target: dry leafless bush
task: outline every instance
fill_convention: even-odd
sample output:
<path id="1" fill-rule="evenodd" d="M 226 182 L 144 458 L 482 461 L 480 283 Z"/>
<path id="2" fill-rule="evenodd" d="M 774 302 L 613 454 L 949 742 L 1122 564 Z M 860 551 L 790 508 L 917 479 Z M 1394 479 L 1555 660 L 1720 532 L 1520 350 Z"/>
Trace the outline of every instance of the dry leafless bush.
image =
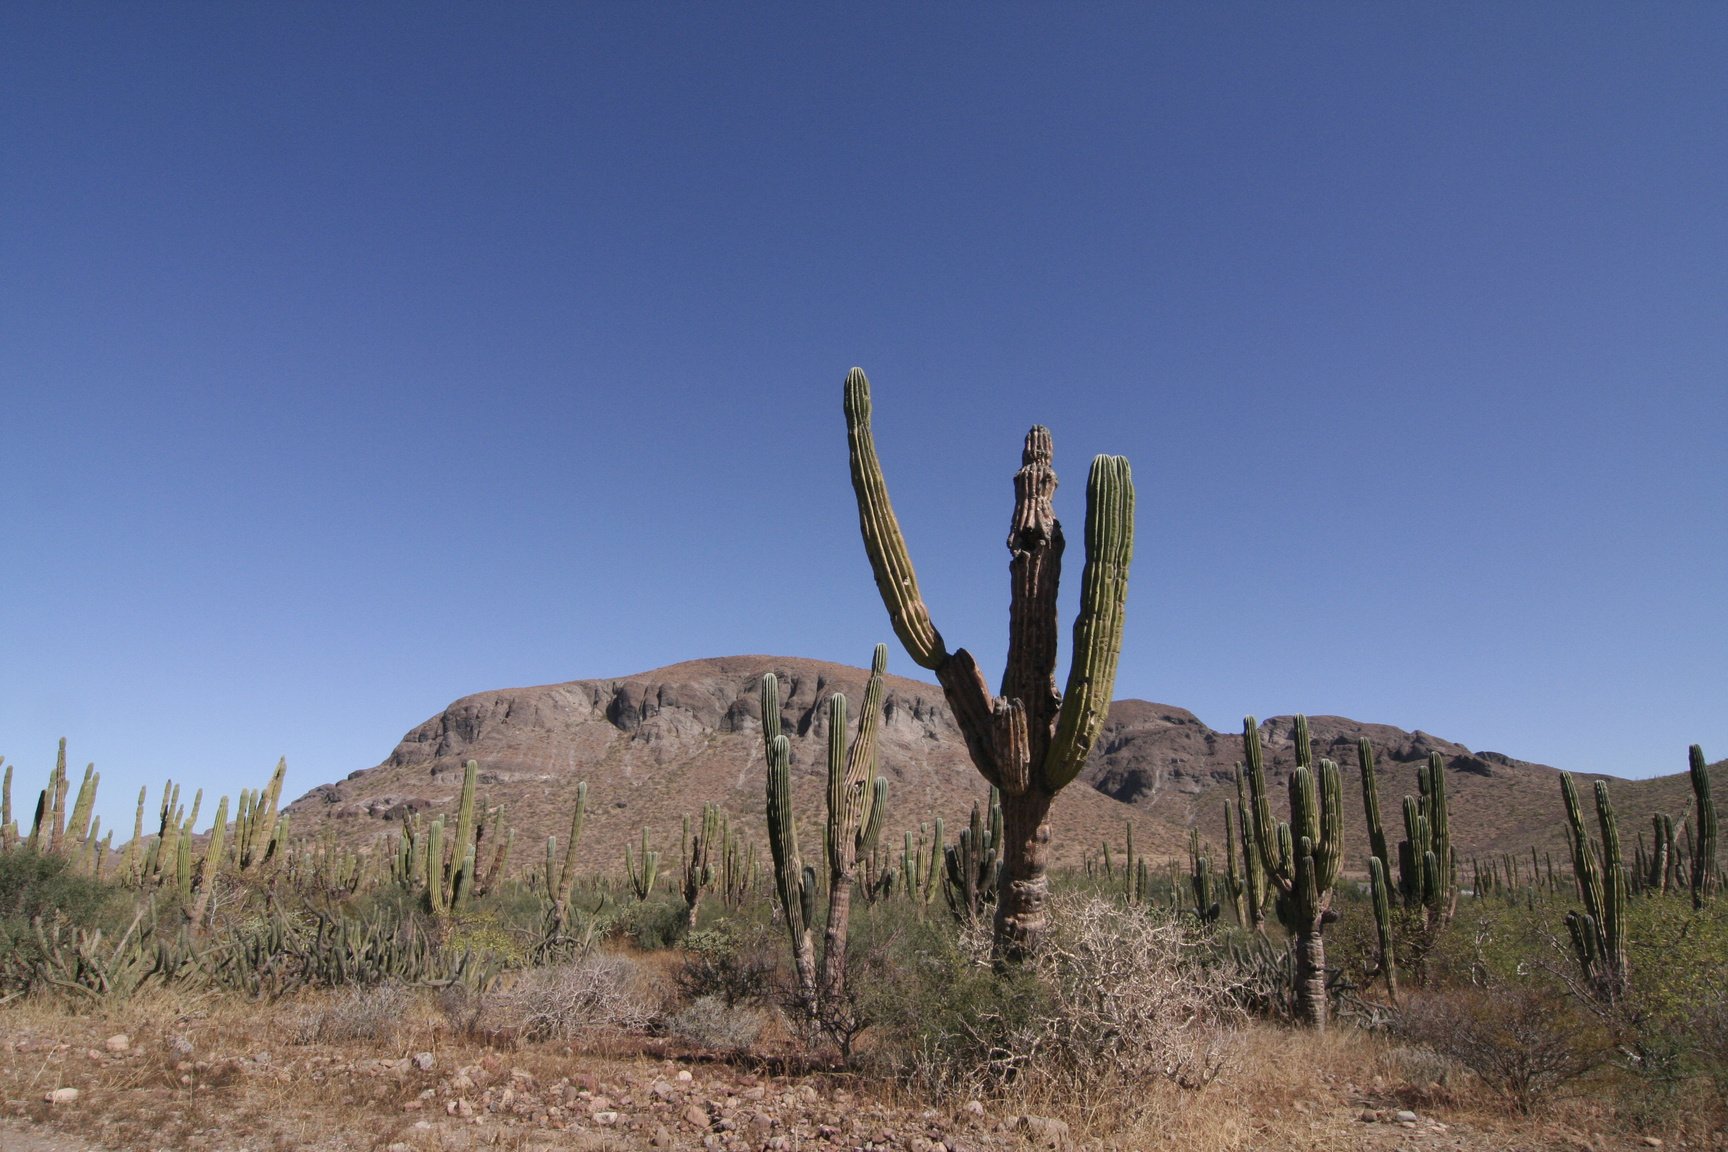
<path id="1" fill-rule="evenodd" d="M 1560 992 L 1531 980 L 1498 982 L 1493 988 L 1470 988 L 1431 992 L 1409 999 L 1400 1012 L 1395 1030 L 1403 1040 L 1425 1047 L 1461 1063 L 1522 1114 L 1529 1114 L 1559 1086 L 1594 1070 L 1606 1060 L 1610 1042 L 1600 1023 Z"/>
<path id="2" fill-rule="evenodd" d="M 1156 1076 L 1184 1088 L 1204 1087 L 1227 1069 L 1236 1050 L 1236 1029 L 1245 1021 L 1234 994 L 1234 967 L 1204 955 L 1187 927 L 1178 920 L 1078 893 L 1052 899 L 1046 942 L 1016 980 L 1028 981 L 991 1008 L 959 1017 L 954 1024 L 969 1033 L 979 1082 L 1016 1083 L 1023 1089 L 1040 1080 L 1053 1091 L 1088 1096 Z M 946 1062 L 948 1067 L 914 1068 L 914 1079 L 957 1087 L 952 1062 L 960 1053 L 947 1041 L 927 1047 L 928 1059 Z M 962 944 L 980 966 L 989 962 L 988 925 L 967 932 Z"/>
<path id="3" fill-rule="evenodd" d="M 764 1023 L 760 1010 L 740 1005 L 729 1005 L 719 995 L 700 996 L 683 1009 L 667 1019 L 666 1026 L 669 1033 L 718 1052 L 739 1053 L 750 1048 L 762 1031 Z"/>
<path id="4" fill-rule="evenodd" d="M 484 995 L 478 1014 L 487 1027 L 528 1039 L 567 1039 L 589 1030 L 643 1031 L 657 1019 L 655 992 L 648 974 L 628 955 L 593 950 L 567 963 L 526 971 L 511 986 Z"/>
<path id="5" fill-rule="evenodd" d="M 387 1045 L 393 1043 L 404 1026 L 412 1005 L 412 994 L 400 984 L 387 983 L 366 987 L 352 987 L 345 990 L 326 1006 L 311 1012 L 302 1019 L 296 1033 L 297 1040 L 302 1043 L 336 1043 L 350 1041 L 374 1042 Z"/>

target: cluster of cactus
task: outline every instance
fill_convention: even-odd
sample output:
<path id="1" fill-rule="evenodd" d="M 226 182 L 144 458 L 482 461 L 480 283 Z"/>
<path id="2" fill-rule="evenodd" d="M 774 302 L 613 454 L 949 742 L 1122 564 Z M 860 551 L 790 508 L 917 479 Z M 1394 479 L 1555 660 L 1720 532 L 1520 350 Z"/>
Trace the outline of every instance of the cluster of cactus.
<path id="1" fill-rule="evenodd" d="M 402 888 L 423 893 L 426 909 L 436 916 L 464 913 L 472 900 L 490 891 L 507 872 L 516 831 L 506 825 L 504 808 L 501 804 L 488 810 L 477 806 L 478 763 L 470 759 L 465 765 L 455 825 L 449 829 L 442 814 L 422 828 L 417 812 L 403 820 L 391 859 L 391 875 Z"/>
<path id="2" fill-rule="evenodd" d="M 1601 841 L 1593 846 L 1586 828 L 1571 774 L 1560 774 L 1575 881 L 1585 910 L 1568 912 L 1565 920 L 1580 971 L 1596 995 L 1611 1003 L 1621 999 L 1628 976 L 1628 945 L 1626 911 L 1629 894 L 1627 871 L 1623 863 L 1616 818 L 1605 782 L 1598 780 L 1593 787 Z"/>
<path id="3" fill-rule="evenodd" d="M 637 902 L 646 902 L 653 893 L 658 878 L 659 852 L 650 847 L 649 830 L 644 826 L 641 831 L 641 841 L 639 853 L 633 857 L 628 842 L 624 847 L 624 857 L 626 876 L 630 892 Z"/>
<path id="4" fill-rule="evenodd" d="M 696 926 L 700 902 L 704 894 L 714 889 L 719 878 L 714 858 L 724 851 L 726 819 L 718 804 L 705 804 L 700 825 L 693 836 L 691 818 L 686 814 L 683 819 L 681 842 L 681 890 L 686 903 L 687 926 L 692 929 Z"/>
<path id="5" fill-rule="evenodd" d="M 859 877 L 859 862 L 874 855 L 886 809 L 886 779 L 878 775 L 876 747 L 887 655 L 886 645 L 876 645 L 855 738 L 847 746 L 847 700 L 837 692 L 827 700 L 827 797 L 824 844 L 828 868 L 828 906 L 820 973 L 816 968 L 813 935 L 817 881 L 815 870 L 804 864 L 799 854 L 790 793 L 790 743 L 781 731 L 778 683 L 772 672 L 762 676 L 760 701 L 766 766 L 766 806 L 769 842 L 775 870 L 775 886 L 791 941 L 800 1002 L 810 1016 L 838 1023 L 838 1014 L 846 1009 L 847 948 L 852 890 Z"/>
<path id="6" fill-rule="evenodd" d="M 1257 933 L 1263 932 L 1268 891 L 1265 870 L 1255 837 L 1242 769 L 1239 763 L 1234 772 L 1236 798 L 1233 806 L 1227 801 L 1225 805 L 1225 821 L 1227 866 L 1224 883 L 1239 926 Z M 1235 839 L 1240 828 L 1240 850 Z"/>
<path id="7" fill-rule="evenodd" d="M 1297 1016 L 1312 1027 L 1324 1028 L 1327 1012 L 1324 928 L 1337 914 L 1331 910 L 1332 890 L 1342 858 L 1342 808 L 1339 770 L 1331 760 L 1313 762 L 1306 716 L 1295 717 L 1296 766 L 1290 780 L 1290 822 L 1278 822 L 1273 819 L 1257 722 L 1251 715 L 1244 720 L 1245 771 L 1251 797 L 1254 837 L 1268 883 L 1276 893 L 1275 909 L 1282 924 L 1295 940 L 1297 973 L 1295 993 Z"/>
<path id="8" fill-rule="evenodd" d="M 943 893 L 955 918 L 968 922 L 977 920 L 987 906 L 993 906 L 997 898 L 1003 819 L 999 790 L 992 788 L 988 800 L 988 817 L 974 801 L 967 827 L 960 831 L 956 844 L 944 849 Z"/>
<path id="9" fill-rule="evenodd" d="M 13 766 L 0 757 L 5 769 L 0 777 L 0 850 L 19 848 L 69 858 L 77 870 L 99 878 L 112 846 L 112 830 L 104 836 L 93 810 L 100 778 L 93 765 L 87 765 L 70 814 L 65 807 L 71 781 L 67 770 L 66 739 L 59 740 L 56 762 L 46 787 L 39 795 L 28 834 L 22 836 L 13 814 L 11 793 Z"/>
<path id="10" fill-rule="evenodd" d="M 556 835 L 548 835 L 543 876 L 549 908 L 548 936 L 555 937 L 561 935 L 568 922 L 576 877 L 575 862 L 577 849 L 586 820 L 588 784 L 585 780 L 576 785 L 576 794 L 563 854 L 560 862 Z"/>
<path id="11" fill-rule="evenodd" d="M 1053 796 L 1077 776 L 1105 723 L 1111 700 L 1122 635 L 1133 532 L 1134 490 L 1126 459 L 1099 455 L 1088 478 L 1083 586 L 1066 691 L 1056 691 L 1057 597 L 1064 538 L 1052 504 L 1056 486 L 1050 431 L 1035 425 L 1025 439 L 1008 544 L 1011 554 L 1010 638 L 1000 694 L 992 696 L 973 657 L 964 648 L 950 652 L 933 624 L 891 504 L 872 436 L 870 388 L 863 370 L 855 368 L 846 376 L 843 405 L 849 440 L 850 470 L 866 552 L 896 635 L 914 661 L 936 675 L 976 768 L 989 784 L 1001 791 L 1003 809 L 1002 876 L 994 926 L 997 959 L 1014 962 L 1034 949 L 1046 926 L 1048 815 Z"/>
<path id="12" fill-rule="evenodd" d="M 1402 911 L 1405 925 L 1420 917 L 1419 950 L 1424 953 L 1455 914 L 1458 896 L 1456 851 L 1452 848 L 1444 760 L 1440 753 L 1434 751 L 1418 770 L 1418 795 L 1403 797 L 1402 816 L 1405 834 L 1397 847 L 1395 885 L 1392 860 L 1381 819 L 1374 755 L 1370 741 L 1364 736 L 1356 744 L 1369 848 L 1370 889 L 1379 945 L 1379 968 L 1391 996 L 1396 999 L 1398 961 L 1395 948 L 1394 913 Z"/>
<path id="13" fill-rule="evenodd" d="M 933 830 L 931 824 L 919 823 L 915 840 L 912 830 L 904 831 L 900 866 L 901 888 L 905 896 L 913 902 L 922 918 L 924 911 L 933 903 L 943 871 L 945 852 L 945 822 L 939 815 L 934 818 Z"/>
<path id="14" fill-rule="evenodd" d="M 1503 853 L 1497 858 L 1472 858 L 1472 893 L 1479 898 L 1495 895 L 1514 896 L 1521 894 L 1531 900 L 1537 890 L 1558 891 L 1551 855 L 1540 852 L 1532 845 L 1528 862 L 1511 853 Z"/>
<path id="15" fill-rule="evenodd" d="M 1193 903 L 1192 910 L 1199 922 L 1206 925 L 1214 924 L 1219 918 L 1223 905 L 1218 897 L 1217 884 L 1211 868 L 1210 857 L 1206 852 L 1198 828 L 1191 828 L 1189 839 L 1189 888 Z"/>

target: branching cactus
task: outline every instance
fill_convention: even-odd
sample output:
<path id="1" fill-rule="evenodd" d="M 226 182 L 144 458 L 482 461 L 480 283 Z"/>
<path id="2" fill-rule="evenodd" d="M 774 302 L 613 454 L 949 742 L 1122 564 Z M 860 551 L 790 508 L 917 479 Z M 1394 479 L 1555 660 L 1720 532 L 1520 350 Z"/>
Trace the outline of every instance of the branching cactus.
<path id="1" fill-rule="evenodd" d="M 1246 773 L 1252 798 L 1254 834 L 1267 880 L 1277 893 L 1276 908 L 1280 921 L 1296 940 L 1296 1007 L 1299 1018 L 1314 1027 L 1324 1028 L 1327 1014 L 1324 927 L 1337 916 L 1331 909 L 1332 890 L 1342 859 L 1341 783 L 1337 766 L 1328 759 L 1313 766 L 1306 717 L 1296 717 L 1297 764 L 1289 784 L 1291 821 L 1287 824 L 1273 820 L 1257 723 L 1252 715 L 1244 719 Z"/>
<path id="2" fill-rule="evenodd" d="M 556 853 L 555 838 L 548 838 L 548 891 L 553 904 L 553 934 L 561 931 L 567 921 L 575 880 L 575 862 L 577 847 L 584 827 L 588 786 L 586 781 L 578 782 L 575 802 L 561 866 L 554 872 L 550 864 Z"/>
<path id="3" fill-rule="evenodd" d="M 992 696 L 973 657 L 964 648 L 950 652 L 932 621 L 891 504 L 871 433 L 870 387 L 862 369 L 853 368 L 845 382 L 844 408 L 850 445 L 850 467 L 865 548 L 896 635 L 915 662 L 936 674 L 977 770 L 1001 793 L 1004 813 L 1003 882 L 995 919 L 995 947 L 999 960 L 1016 961 L 1036 947 L 1047 923 L 1049 811 L 1053 797 L 1079 773 L 1104 723 L 1110 705 L 1121 642 L 1132 541 L 1134 492 L 1128 462 L 1122 457 L 1098 456 L 1088 479 L 1083 587 L 1066 692 L 1056 691 L 1057 595 L 1064 538 L 1052 504 L 1056 485 L 1050 431 L 1037 425 L 1026 436 L 1009 536 L 1011 587 L 1009 645 L 1000 694 Z"/>
<path id="4" fill-rule="evenodd" d="M 648 829 L 644 827 L 641 834 L 640 858 L 633 858 L 628 843 L 624 847 L 624 855 L 630 891 L 638 902 L 644 902 L 652 895 L 657 878 L 659 861 L 659 852 L 650 848 Z"/>
<path id="5" fill-rule="evenodd" d="M 989 799 L 990 812 L 987 822 L 977 803 L 973 804 L 968 827 L 960 832 L 956 845 L 944 849 L 943 891 L 952 912 L 962 921 L 977 920 L 985 905 L 994 903 L 997 897 L 997 879 L 1003 819 L 999 790 L 992 788 Z"/>
<path id="6" fill-rule="evenodd" d="M 812 934 L 816 881 L 814 870 L 804 865 L 800 857 L 790 793 L 790 747 L 788 738 L 781 733 L 777 678 L 768 672 L 761 681 L 760 699 L 766 766 L 766 817 L 777 894 L 790 938 L 800 1003 L 807 1015 L 816 1011 L 816 974 L 814 944 Z"/>
<path id="7" fill-rule="evenodd" d="M 1700 909 L 1709 901 L 1721 885 L 1717 856 L 1717 821 L 1705 759 L 1701 746 L 1691 745 L 1689 751 L 1689 774 L 1694 793 L 1696 830 L 1692 838 L 1692 864 L 1690 882 L 1694 907 Z"/>
<path id="8" fill-rule="evenodd" d="M 1560 774 L 1576 883 L 1585 912 L 1568 912 L 1566 922 L 1580 970 L 1599 997 L 1613 1004 L 1624 994 L 1628 974 L 1625 912 L 1628 898 L 1628 881 L 1622 859 L 1617 824 L 1606 784 L 1597 780 L 1594 790 L 1601 840 L 1599 847 L 1592 844 L 1585 825 L 1571 774 Z"/>
<path id="9" fill-rule="evenodd" d="M 1216 895 L 1215 884 L 1209 857 L 1205 851 L 1198 828 L 1191 828 L 1189 843 L 1190 874 L 1189 885 L 1193 899 L 1193 910 L 1200 923 L 1208 925 L 1215 923 L 1220 915 L 1221 904 Z"/>
<path id="10" fill-rule="evenodd" d="M 1241 900 L 1238 912 L 1240 926 L 1258 933 L 1264 933 L 1265 908 L 1268 896 L 1265 869 L 1255 836 L 1249 800 L 1245 790 L 1242 766 L 1238 764 L 1235 771 L 1236 806 L 1237 824 L 1242 838 L 1241 849 L 1242 871 L 1240 875 Z"/>
<path id="11" fill-rule="evenodd" d="M 723 846 L 723 814 L 717 805 L 705 803 L 700 826 L 692 837 L 690 816 L 684 815 L 681 842 L 682 892 L 686 902 L 688 928 L 695 929 L 702 894 L 713 889 L 716 881 L 716 871 L 713 860 L 719 847 Z"/>
<path id="12" fill-rule="evenodd" d="M 877 736 L 881 713 L 888 648 L 880 643 L 875 649 L 855 737 L 847 744 L 848 719 L 846 698 L 837 692 L 828 699 L 827 798 L 824 845 L 828 869 L 828 905 L 819 986 L 805 985 L 800 948 L 807 942 L 814 901 L 814 872 L 805 886 L 805 869 L 798 860 L 790 807 L 789 748 L 779 730 L 777 683 L 770 672 L 764 676 L 762 686 L 763 723 L 768 765 L 767 800 L 770 839 L 782 902 L 787 908 L 788 927 L 794 927 L 790 904 L 796 885 L 804 933 L 793 937 L 795 960 L 805 1002 L 831 1015 L 846 1006 L 847 952 L 851 898 L 866 848 L 879 836 L 885 792 L 877 772 Z"/>
<path id="13" fill-rule="evenodd" d="M 1396 1003 L 1397 995 L 1396 955 L 1394 943 L 1389 892 L 1390 884 L 1383 856 L 1371 856 L 1369 862 L 1371 895 L 1380 953 L 1379 966 L 1387 987 L 1389 997 Z"/>

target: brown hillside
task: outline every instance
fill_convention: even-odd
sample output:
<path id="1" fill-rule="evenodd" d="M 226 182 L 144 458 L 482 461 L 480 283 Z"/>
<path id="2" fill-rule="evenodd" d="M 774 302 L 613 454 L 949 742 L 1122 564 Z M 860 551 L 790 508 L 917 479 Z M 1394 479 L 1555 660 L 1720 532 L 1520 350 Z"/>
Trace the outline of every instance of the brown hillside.
<path id="1" fill-rule="evenodd" d="M 718 801 L 755 836 L 761 836 L 764 782 L 758 690 L 761 674 L 772 670 L 781 681 L 783 730 L 791 737 L 795 804 L 813 825 L 824 799 L 826 723 L 822 702 L 836 690 L 861 701 L 866 670 L 794 657 L 738 656 L 686 662 L 628 677 L 493 691 L 465 697 L 409 732 L 384 762 L 308 792 L 290 807 L 298 833 L 332 829 L 345 843 L 368 843 L 408 811 L 453 811 L 466 760 L 478 760 L 483 801 L 503 805 L 518 834 L 518 864 L 534 861 L 547 834 L 564 834 L 578 781 L 589 781 L 589 817 L 580 855 L 584 867 L 612 869 L 645 825 L 666 861 L 675 854 L 681 817 Z M 1241 734 L 1214 731 L 1185 709 L 1143 701 L 1118 701 L 1081 779 L 1059 796 L 1053 812 L 1055 861 L 1072 865 L 1104 839 L 1119 847 L 1127 820 L 1135 824 L 1137 846 L 1156 857 L 1185 856 L 1187 828 L 1197 825 L 1210 843 L 1223 843 L 1223 804 L 1234 797 L 1233 768 L 1241 756 Z M 1375 748 L 1384 818 L 1395 841 L 1402 795 L 1415 792 L 1415 769 L 1437 750 L 1447 762 L 1454 842 L 1462 856 L 1564 850 L 1557 769 L 1475 750 L 1435 736 L 1328 715 L 1310 719 L 1316 754 L 1333 758 L 1343 767 L 1349 871 L 1360 871 L 1364 841 L 1355 742 L 1366 735 Z M 986 789 L 966 758 L 963 742 L 935 685 L 889 675 L 884 700 L 879 763 L 889 782 L 888 838 L 941 816 L 951 835 Z M 1656 809 L 1679 814 L 1691 795 L 1684 774 L 1611 785 L 1628 842 Z M 1294 759 L 1291 716 L 1265 719 L 1261 732 L 1278 801 Z M 1721 764 L 1714 770 L 1719 795 L 1728 785 Z"/>

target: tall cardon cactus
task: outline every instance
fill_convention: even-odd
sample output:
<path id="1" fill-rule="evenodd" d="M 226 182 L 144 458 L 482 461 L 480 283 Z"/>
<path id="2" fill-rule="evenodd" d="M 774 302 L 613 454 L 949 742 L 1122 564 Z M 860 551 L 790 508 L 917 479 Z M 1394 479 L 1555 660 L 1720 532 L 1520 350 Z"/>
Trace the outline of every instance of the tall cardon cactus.
<path id="1" fill-rule="evenodd" d="M 995 919 L 995 946 L 998 959 L 1016 961 L 1035 948 L 1047 924 L 1049 811 L 1053 797 L 1079 773 L 1104 723 L 1109 708 L 1121 644 L 1133 532 L 1134 490 L 1127 460 L 1113 455 L 1094 458 L 1088 480 L 1083 587 L 1066 690 L 1058 693 L 1054 677 L 1057 658 L 1057 592 L 1065 537 L 1052 505 L 1056 485 L 1050 431 L 1037 425 L 1026 435 L 1009 534 L 1011 589 L 1008 652 L 999 695 L 992 695 L 974 658 L 963 648 L 950 652 L 932 621 L 890 501 L 872 437 L 870 388 L 862 369 L 854 368 L 845 379 L 844 398 L 852 480 L 866 552 L 896 635 L 915 662 L 936 674 L 978 772 L 1001 792 L 1004 817 L 1002 879 Z"/>
<path id="2" fill-rule="evenodd" d="M 824 829 L 829 898 L 820 972 L 816 969 L 812 936 L 817 875 L 799 858 L 790 795 L 790 745 L 780 730 L 778 683 L 772 672 L 764 675 L 761 685 L 761 706 L 767 774 L 766 790 L 768 834 L 775 870 L 775 881 L 791 938 L 801 1001 L 807 1011 L 835 1024 L 846 1008 L 846 957 L 851 899 L 862 853 L 878 837 L 885 810 L 885 781 L 877 776 L 877 734 L 881 712 L 887 647 L 879 644 L 875 650 L 855 738 L 847 746 L 847 700 L 837 693 L 828 698 L 827 807 Z"/>
<path id="3" fill-rule="evenodd" d="M 1694 792 L 1696 831 L 1693 837 L 1693 853 L 1690 881 L 1694 908 L 1702 909 L 1721 885 L 1717 855 L 1717 821 L 1705 758 L 1701 746 L 1692 744 L 1689 749 L 1689 775 Z"/>
<path id="4" fill-rule="evenodd" d="M 1306 717 L 1296 716 L 1297 764 L 1289 783 L 1290 823 L 1275 822 L 1272 814 L 1258 724 L 1252 715 L 1244 719 L 1245 770 L 1252 798 L 1254 835 L 1267 881 L 1277 894 L 1275 907 L 1280 920 L 1296 941 L 1296 1005 L 1298 1017 L 1313 1027 L 1324 1028 L 1327 1014 L 1324 927 L 1337 917 L 1331 908 L 1332 890 L 1342 859 L 1342 809 L 1340 776 L 1336 764 L 1326 759 L 1313 766 Z"/>
<path id="5" fill-rule="evenodd" d="M 1567 913 L 1566 922 L 1580 970 L 1600 998 L 1611 1003 L 1620 999 L 1625 990 L 1628 971 L 1626 912 L 1629 885 L 1622 857 L 1616 818 L 1605 781 L 1595 781 L 1594 792 L 1601 838 L 1599 848 L 1590 842 L 1571 774 L 1562 772 L 1561 783 L 1576 884 L 1586 911 Z"/>

